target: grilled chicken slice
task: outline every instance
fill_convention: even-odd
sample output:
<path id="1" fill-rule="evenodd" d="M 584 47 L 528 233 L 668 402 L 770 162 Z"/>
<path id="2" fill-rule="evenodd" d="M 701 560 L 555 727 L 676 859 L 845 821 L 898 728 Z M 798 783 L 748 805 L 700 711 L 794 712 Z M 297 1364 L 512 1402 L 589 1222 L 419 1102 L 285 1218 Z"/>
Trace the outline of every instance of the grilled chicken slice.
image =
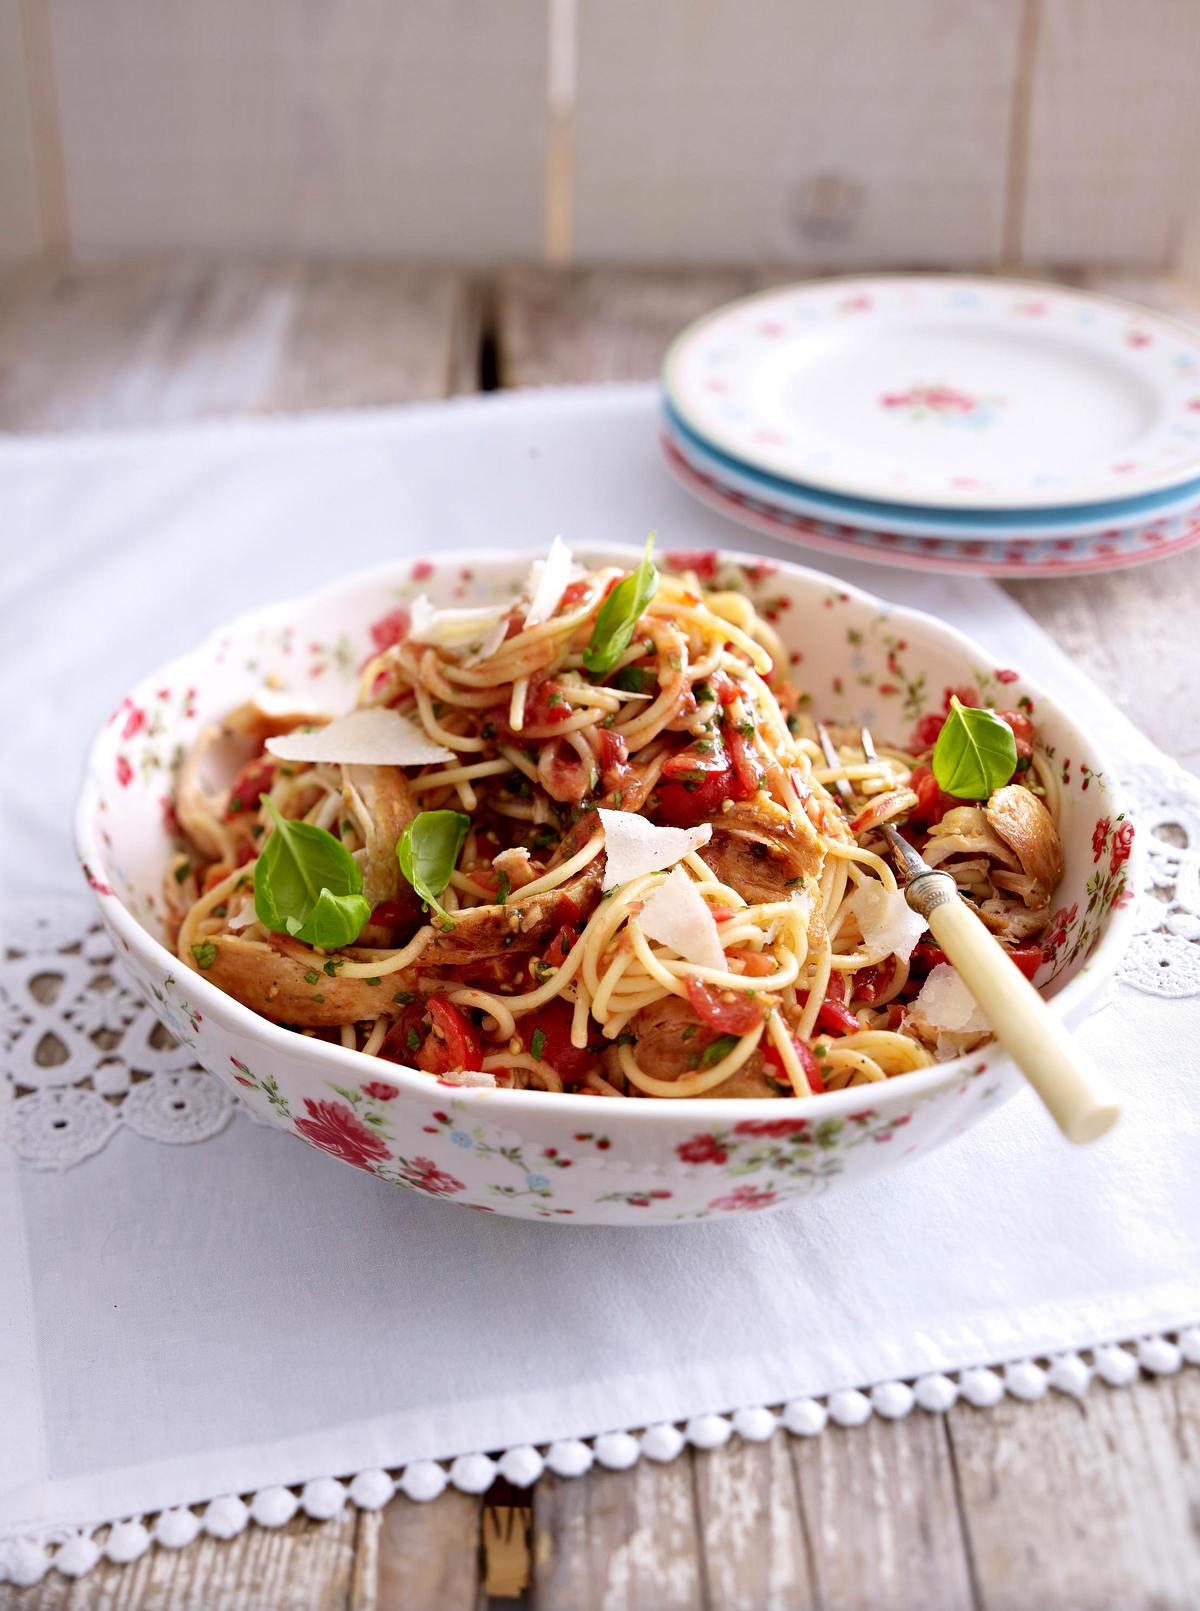
<path id="1" fill-rule="evenodd" d="M 397 1013 L 402 1009 L 393 1000 L 397 992 L 416 991 L 420 968 L 385 975 L 377 985 L 369 985 L 365 979 L 330 976 L 314 968 L 311 950 L 281 935 L 272 935 L 269 942 L 247 940 L 229 933 L 207 937 L 216 952 L 210 965 L 202 970 L 204 976 L 225 992 L 273 1022 L 307 1028 L 335 1026 Z M 351 947 L 338 954 L 348 961 L 365 962 L 391 953 Z M 186 956 L 181 959 L 200 972 L 194 958 Z M 316 970 L 316 981 L 309 976 Z"/>
<path id="2" fill-rule="evenodd" d="M 655 1079 L 670 1081 L 693 1073 L 698 1052 L 717 1037 L 714 1031 L 699 1024 L 689 1002 L 678 996 L 669 996 L 642 1009 L 629 1023 L 629 1032 L 636 1036 L 634 1055 L 640 1068 Z M 743 1098 L 768 1098 L 779 1094 L 767 1079 L 766 1064 L 758 1049 L 727 1081 L 704 1093 L 708 1096 Z M 608 1075 L 619 1083 L 622 1079 L 615 1047 L 607 1047 L 604 1054 L 604 1064 Z"/>
<path id="3" fill-rule="evenodd" d="M 986 819 L 991 830 L 1015 855 L 1020 865 L 1020 875 L 1005 878 L 999 872 L 995 878 L 997 886 L 1018 894 L 1030 909 L 1047 905 L 1064 873 L 1064 861 L 1061 840 L 1051 815 L 1041 800 L 1021 784 L 1009 784 L 992 794 L 986 809 Z"/>
<path id="4" fill-rule="evenodd" d="M 463 965 L 498 956 L 527 954 L 547 944 L 559 928 L 585 920 L 598 901 L 604 865 L 603 852 L 587 867 L 558 887 L 524 898 L 510 898 L 504 905 L 494 904 L 481 906 L 455 913 L 451 932 L 436 932 L 424 956 L 431 965 Z"/>
<path id="5" fill-rule="evenodd" d="M 711 817 L 713 836 L 698 853 L 720 880 L 738 892 L 750 904 L 784 900 L 798 880 L 819 875 L 823 858 L 820 841 L 815 829 L 807 821 L 798 829 L 787 812 L 766 798 L 737 804 Z"/>
<path id="6" fill-rule="evenodd" d="M 383 901 L 402 899 L 413 892 L 402 878 L 396 853 L 397 842 L 417 813 L 413 795 L 403 772 L 395 766 L 342 765 L 344 809 L 358 827 L 365 849 L 359 861 L 364 883 L 363 895 L 373 909 Z"/>

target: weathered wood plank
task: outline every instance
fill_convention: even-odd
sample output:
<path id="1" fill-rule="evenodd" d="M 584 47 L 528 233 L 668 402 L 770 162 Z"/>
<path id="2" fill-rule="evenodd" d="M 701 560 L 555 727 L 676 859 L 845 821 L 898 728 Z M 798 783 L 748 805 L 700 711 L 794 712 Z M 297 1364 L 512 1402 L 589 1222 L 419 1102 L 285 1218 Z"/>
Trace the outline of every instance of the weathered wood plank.
<path id="1" fill-rule="evenodd" d="M 95 429 L 179 421 L 221 414 L 367 405 L 434 398 L 474 386 L 477 370 L 479 290 L 464 274 L 430 267 L 362 262 L 327 264 L 286 261 L 215 265 L 176 258 L 82 268 L 30 266 L 0 275 L 0 430 Z"/>
<path id="2" fill-rule="evenodd" d="M 76 1582 L 52 1572 L 37 1586 L 23 1590 L 0 1586 L 0 1611 L 341 1611 L 348 1605 L 357 1517 L 349 1508 L 342 1517 L 324 1524 L 300 1516 L 276 1531 L 251 1526 L 232 1540 L 223 1542 L 204 1537 L 181 1551 L 153 1547 L 136 1563 L 121 1566 L 103 1562 Z"/>
<path id="3" fill-rule="evenodd" d="M 710 1603 L 721 1611 L 803 1611 L 822 1604 L 815 1585 L 810 1521 L 797 1478 L 788 1434 L 778 1432 L 764 1443 L 749 1443 L 736 1438 L 722 1448 L 694 1456 L 697 1511 Z"/>
<path id="4" fill-rule="evenodd" d="M 644 1459 L 627 1472 L 595 1469 L 584 1477 L 565 1480 L 545 1476 L 534 1491 L 534 1579 L 530 1600 L 533 1611 L 692 1611 L 721 1602 L 709 1599 L 698 1533 L 691 1452 L 662 1467 Z"/>
<path id="5" fill-rule="evenodd" d="M 435 1501 L 417 1504 L 400 1496 L 382 1511 L 361 1515 L 355 1554 L 354 1576 L 348 1611 L 404 1611 L 410 1607 L 429 1607 L 441 1611 L 474 1611 L 480 1601 L 479 1536 L 482 1499 L 449 1488 Z"/>
<path id="6" fill-rule="evenodd" d="M 858 1428 L 829 1427 L 817 1439 L 791 1439 L 790 1452 L 810 1533 L 816 1595 L 821 1606 L 868 1611 L 906 1611 L 917 1605 L 928 1611 L 957 1611 L 972 1604 L 969 1563 L 956 1503 L 954 1475 L 942 1422 L 936 1417 L 916 1412 L 894 1423 L 875 1418 Z"/>
<path id="7" fill-rule="evenodd" d="M 1051 1395 L 1032 1407 L 1007 1400 L 986 1412 L 958 1406 L 948 1418 L 965 1521 L 985 1611 L 1109 1611 L 1191 1611 L 1200 1601 L 1200 1374 L 1187 1371 L 1175 1379 L 1144 1382 L 1127 1389 L 1092 1388 L 1081 1402 Z"/>

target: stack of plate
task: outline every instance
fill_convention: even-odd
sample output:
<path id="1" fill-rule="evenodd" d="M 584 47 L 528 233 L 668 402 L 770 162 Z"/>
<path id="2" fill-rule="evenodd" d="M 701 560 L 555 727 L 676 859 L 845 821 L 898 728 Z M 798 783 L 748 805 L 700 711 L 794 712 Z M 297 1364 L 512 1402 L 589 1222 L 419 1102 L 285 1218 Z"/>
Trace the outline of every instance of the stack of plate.
<path id="1" fill-rule="evenodd" d="M 689 491 L 741 523 L 820 550 L 919 568 L 1019 576 L 1059 575 L 1135 565 L 1200 543 L 1200 333 L 1118 300 L 1055 287 L 1000 280 L 930 275 L 839 279 L 773 290 L 724 307 L 689 327 L 672 346 L 664 365 L 663 447 L 669 467 Z"/>

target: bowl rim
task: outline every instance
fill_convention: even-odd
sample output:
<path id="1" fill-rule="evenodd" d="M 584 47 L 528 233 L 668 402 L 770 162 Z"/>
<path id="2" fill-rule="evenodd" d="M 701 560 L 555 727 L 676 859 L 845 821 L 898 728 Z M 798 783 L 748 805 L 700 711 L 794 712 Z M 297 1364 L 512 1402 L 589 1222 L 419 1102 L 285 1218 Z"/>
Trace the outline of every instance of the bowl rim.
<path id="1" fill-rule="evenodd" d="M 135 917 L 117 893 L 92 889 L 103 916 L 129 950 L 160 971 L 189 970 L 189 990 L 205 1014 L 262 1043 L 268 1053 L 326 1063 L 333 1074 L 354 1071 L 361 1078 L 369 1067 L 405 1095 L 462 1103 L 475 1111 L 471 1118 L 496 1122 L 500 1114 L 580 1114 L 577 1093 L 460 1085 L 402 1065 L 371 1058 L 366 1066 L 361 1052 L 301 1035 L 271 1022 L 220 989 L 165 946 Z M 958 1082 L 982 1055 L 1018 1069 L 1000 1043 L 993 1040 L 967 1054 L 867 1087 L 855 1086 L 801 1098 L 663 1098 L 606 1105 L 607 1125 L 619 1112 L 640 1114 L 635 1123 L 671 1123 L 686 1117 L 691 1128 L 721 1128 L 737 1120 L 845 1118 L 858 1109 L 906 1108 Z M 395 584 L 400 574 L 411 581 L 411 553 L 372 567 L 355 570 L 292 597 L 249 608 L 211 630 L 181 654 L 144 674 L 127 694 L 132 698 L 142 687 L 167 685 L 177 670 L 226 637 L 281 616 L 319 607 L 322 601 L 375 582 Z M 965 633 L 923 610 L 895 604 L 827 572 L 761 554 L 722 546 L 711 550 L 663 549 L 663 555 L 712 551 L 721 563 L 769 565 L 810 586 L 830 587 L 855 602 L 940 639 L 945 646 L 988 663 L 994 656 Z M 1046 1001 L 1060 1019 L 1083 1009 L 1115 971 L 1135 923 L 1135 902 L 1110 911 L 1099 943 L 1075 975 Z M 109 732 L 105 721 L 88 748 L 84 777 L 74 810 L 74 839 L 78 857 L 90 867 L 107 859 L 98 838 L 97 759 Z M 1116 814 L 1129 814 L 1110 762 L 1045 687 L 1021 674 L 1020 681 L 1033 697 L 1044 702 L 1103 773 Z M 455 548 L 439 558 L 440 565 L 515 566 L 544 557 L 543 548 Z M 594 559 L 639 557 L 642 550 L 633 544 L 577 542 L 576 550 Z"/>

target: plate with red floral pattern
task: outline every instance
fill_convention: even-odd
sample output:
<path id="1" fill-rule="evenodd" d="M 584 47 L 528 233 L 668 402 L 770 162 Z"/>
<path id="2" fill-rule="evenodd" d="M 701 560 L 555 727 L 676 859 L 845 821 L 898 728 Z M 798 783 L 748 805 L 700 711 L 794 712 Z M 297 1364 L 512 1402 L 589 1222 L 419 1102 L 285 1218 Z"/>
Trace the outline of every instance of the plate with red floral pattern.
<path id="1" fill-rule="evenodd" d="M 859 558 L 908 569 L 1017 578 L 1054 577 L 1128 568 L 1185 551 L 1200 542 L 1200 511 L 1194 510 L 1134 526 L 1083 536 L 1011 542 L 904 535 L 809 518 L 761 497 L 736 490 L 686 460 L 674 440 L 664 431 L 659 441 L 668 467 L 677 481 L 702 502 L 742 526 L 824 553 Z"/>
<path id="2" fill-rule="evenodd" d="M 820 490 L 894 504 L 965 510 L 1049 510 L 1122 500 L 1177 487 L 1200 476 L 1200 332 L 1118 299 L 1052 286 L 979 277 L 899 275 L 829 280 L 774 289 L 726 306 L 694 323 L 677 338 L 664 362 L 663 385 L 671 410 L 700 439 L 752 468 Z"/>

